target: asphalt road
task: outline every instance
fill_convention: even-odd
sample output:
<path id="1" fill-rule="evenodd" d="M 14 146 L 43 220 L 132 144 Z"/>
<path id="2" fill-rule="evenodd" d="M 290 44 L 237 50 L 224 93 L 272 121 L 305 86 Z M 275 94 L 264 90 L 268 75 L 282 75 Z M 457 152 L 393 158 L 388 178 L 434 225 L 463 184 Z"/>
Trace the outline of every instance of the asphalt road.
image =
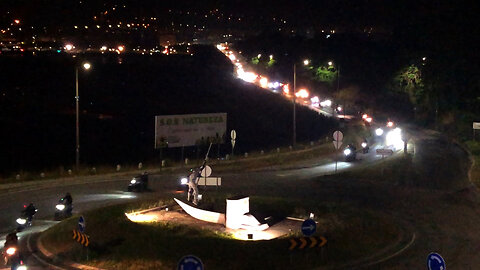
<path id="1" fill-rule="evenodd" d="M 33 222 L 33 226 L 18 235 L 25 248 L 25 241 L 31 233 L 45 230 L 57 223 L 53 218 L 56 204 L 60 198 L 64 196 L 66 192 L 70 192 L 74 200 L 74 215 L 84 211 L 109 205 L 124 202 L 157 197 L 163 194 L 174 192 L 179 179 L 179 175 L 151 175 L 149 183 L 152 192 L 139 193 L 125 192 L 130 179 L 122 179 L 86 184 L 46 187 L 36 190 L 0 194 L 0 240 L 0 244 L 3 248 L 5 235 L 16 228 L 15 221 L 19 216 L 24 204 L 33 202 L 38 209 Z M 228 187 L 232 183 L 246 177 L 260 181 L 269 181 L 279 179 L 286 180 L 293 179 L 298 180 L 307 179 L 323 175 L 335 173 L 335 162 L 318 166 L 296 169 L 222 174 L 222 185 Z M 342 171 L 379 160 L 381 158 L 375 154 L 375 150 L 373 147 L 368 154 L 358 154 L 356 162 L 347 162 L 339 161 L 337 165 L 338 171 Z M 27 260 L 30 269 L 45 269 L 44 265 L 31 255 Z M 338 159 L 344 158 L 339 154 Z"/>

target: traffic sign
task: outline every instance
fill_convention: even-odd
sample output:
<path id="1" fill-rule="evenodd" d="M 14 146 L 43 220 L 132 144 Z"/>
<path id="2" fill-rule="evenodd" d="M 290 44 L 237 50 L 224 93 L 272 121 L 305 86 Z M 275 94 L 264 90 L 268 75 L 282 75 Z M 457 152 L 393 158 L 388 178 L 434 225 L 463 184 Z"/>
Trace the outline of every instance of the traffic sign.
<path id="1" fill-rule="evenodd" d="M 89 243 L 89 236 L 83 233 L 78 230 L 73 230 L 73 240 L 77 241 L 77 242 L 86 247 L 88 247 Z"/>
<path id="2" fill-rule="evenodd" d="M 427 258 L 427 265 L 429 270 L 446 270 L 446 264 L 443 258 L 437 253 L 430 253 Z"/>
<path id="3" fill-rule="evenodd" d="M 334 141 L 343 141 L 343 133 L 340 131 L 336 131 L 333 133 L 333 137 Z"/>
<path id="4" fill-rule="evenodd" d="M 310 236 L 315 233 L 316 229 L 316 224 L 314 220 L 310 219 L 306 219 L 302 224 L 301 228 L 302 232 L 305 236 Z"/>
<path id="5" fill-rule="evenodd" d="M 289 250 L 299 249 L 301 250 L 305 248 L 323 247 L 327 242 L 326 238 L 322 236 L 309 236 L 311 237 L 293 238 L 289 239 Z"/>
<path id="6" fill-rule="evenodd" d="M 183 257 L 182 257 L 178 263 L 177 270 L 203 270 L 204 268 L 202 261 L 197 257 L 193 255 L 188 255 Z"/>
<path id="7" fill-rule="evenodd" d="M 234 140 L 236 139 L 236 131 L 235 130 L 231 130 L 231 134 L 229 135 L 231 135 L 231 139 Z"/>
<path id="8" fill-rule="evenodd" d="M 384 148 L 386 149 L 377 149 L 376 152 L 378 155 L 391 155 L 393 154 L 393 150 L 392 149 L 388 149 Z"/>
<path id="9" fill-rule="evenodd" d="M 211 167 L 207 165 L 206 165 L 204 169 L 202 170 L 201 175 L 203 177 L 209 177 L 211 175 L 212 171 Z"/>
<path id="10" fill-rule="evenodd" d="M 339 149 L 341 146 L 343 142 L 341 141 L 333 141 L 333 142 L 335 149 Z"/>
<path id="11" fill-rule="evenodd" d="M 83 233 L 85 232 L 86 224 L 85 220 L 83 216 L 80 216 L 79 220 L 78 221 L 78 230 Z"/>

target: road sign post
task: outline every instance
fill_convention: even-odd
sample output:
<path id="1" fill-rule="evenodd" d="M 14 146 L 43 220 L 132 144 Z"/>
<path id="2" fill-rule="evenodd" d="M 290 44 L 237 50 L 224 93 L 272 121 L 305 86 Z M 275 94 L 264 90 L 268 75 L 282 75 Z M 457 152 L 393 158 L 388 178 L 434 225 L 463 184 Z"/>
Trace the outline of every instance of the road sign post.
<path id="1" fill-rule="evenodd" d="M 86 225 L 85 218 L 82 216 L 81 215 L 78 221 L 78 230 L 82 233 L 86 232 L 85 231 Z"/>
<path id="2" fill-rule="evenodd" d="M 316 224 L 314 220 L 310 219 L 306 219 L 302 224 L 301 228 L 302 232 L 305 236 L 310 236 L 314 234 L 316 230 Z"/>
<path id="3" fill-rule="evenodd" d="M 337 150 L 341 147 L 343 140 L 343 133 L 340 131 L 336 131 L 333 133 L 334 145 L 336 150 Z M 335 173 L 337 173 L 338 154 L 336 151 L 335 156 Z"/>
<path id="4" fill-rule="evenodd" d="M 446 264 L 443 258 L 437 253 L 430 253 L 427 258 L 427 266 L 429 270 L 446 270 Z"/>
<path id="5" fill-rule="evenodd" d="M 183 257 L 182 257 L 178 263 L 177 270 L 203 270 L 204 268 L 202 261 L 197 257 L 193 255 L 188 255 Z"/>
<path id="6" fill-rule="evenodd" d="M 231 134 L 230 132 L 231 138 L 232 152 L 231 156 L 232 154 L 232 158 L 234 154 L 234 150 L 236 139 L 236 132 L 235 130 L 231 130 Z"/>

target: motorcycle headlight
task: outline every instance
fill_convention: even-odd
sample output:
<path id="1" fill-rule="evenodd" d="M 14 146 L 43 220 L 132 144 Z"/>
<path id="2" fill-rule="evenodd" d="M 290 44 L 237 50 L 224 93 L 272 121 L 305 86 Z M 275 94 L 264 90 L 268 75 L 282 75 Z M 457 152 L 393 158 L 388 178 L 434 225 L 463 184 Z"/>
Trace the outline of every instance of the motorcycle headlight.
<path id="1" fill-rule="evenodd" d="M 18 224 L 23 225 L 26 223 L 26 219 L 22 218 L 18 218 L 16 221 Z"/>
<path id="2" fill-rule="evenodd" d="M 131 184 L 135 184 L 136 182 L 135 178 L 134 180 L 133 178 L 130 182 Z"/>
<path id="3" fill-rule="evenodd" d="M 366 148 L 367 147 L 367 143 L 366 142 L 362 142 L 361 146 L 364 148 Z"/>
<path id="4" fill-rule="evenodd" d="M 65 209 L 65 205 L 63 204 L 57 204 L 56 207 L 56 209 L 61 211 Z"/>
<path id="5" fill-rule="evenodd" d="M 188 179 L 186 178 L 181 178 L 180 182 L 182 186 L 183 185 L 186 185 L 188 181 Z"/>
<path id="6" fill-rule="evenodd" d="M 344 155 L 347 156 L 351 154 L 353 152 L 348 148 L 344 150 Z"/>
<path id="7" fill-rule="evenodd" d="M 15 254 L 16 250 L 16 248 L 12 247 L 11 247 L 7 249 L 6 252 L 9 256 L 10 254 L 10 256 Z"/>

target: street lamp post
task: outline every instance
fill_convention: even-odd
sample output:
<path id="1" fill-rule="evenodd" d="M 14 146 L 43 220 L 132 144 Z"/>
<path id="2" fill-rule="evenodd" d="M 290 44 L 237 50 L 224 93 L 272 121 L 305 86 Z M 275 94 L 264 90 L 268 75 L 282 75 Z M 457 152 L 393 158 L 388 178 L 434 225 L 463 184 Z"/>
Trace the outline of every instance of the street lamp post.
<path id="1" fill-rule="evenodd" d="M 296 63 L 294 63 L 293 68 L 293 132 L 292 141 L 293 139 L 292 145 L 295 149 L 296 143 L 296 93 Z M 307 66 L 310 64 L 310 60 L 309 59 L 305 59 L 303 62 L 304 67 L 305 66 Z"/>
<path id="2" fill-rule="evenodd" d="M 79 135 L 79 100 L 78 81 L 78 67 L 76 67 L 75 70 L 75 77 L 76 81 L 75 85 L 76 89 L 76 93 L 75 97 L 76 101 L 76 171 L 78 174 L 79 170 L 80 154 Z"/>
<path id="3" fill-rule="evenodd" d="M 80 157 L 80 143 L 79 122 L 79 95 L 78 70 L 78 66 L 76 66 L 75 69 L 75 83 L 76 93 L 75 97 L 76 101 L 76 153 L 75 158 L 76 170 L 77 174 L 79 173 Z M 91 64 L 87 62 L 82 65 L 85 70 L 89 70 L 91 68 Z"/>
<path id="4" fill-rule="evenodd" d="M 293 145 L 291 146 L 295 147 L 296 145 L 296 64 L 294 64 L 293 69 L 294 69 L 293 86 Z"/>

